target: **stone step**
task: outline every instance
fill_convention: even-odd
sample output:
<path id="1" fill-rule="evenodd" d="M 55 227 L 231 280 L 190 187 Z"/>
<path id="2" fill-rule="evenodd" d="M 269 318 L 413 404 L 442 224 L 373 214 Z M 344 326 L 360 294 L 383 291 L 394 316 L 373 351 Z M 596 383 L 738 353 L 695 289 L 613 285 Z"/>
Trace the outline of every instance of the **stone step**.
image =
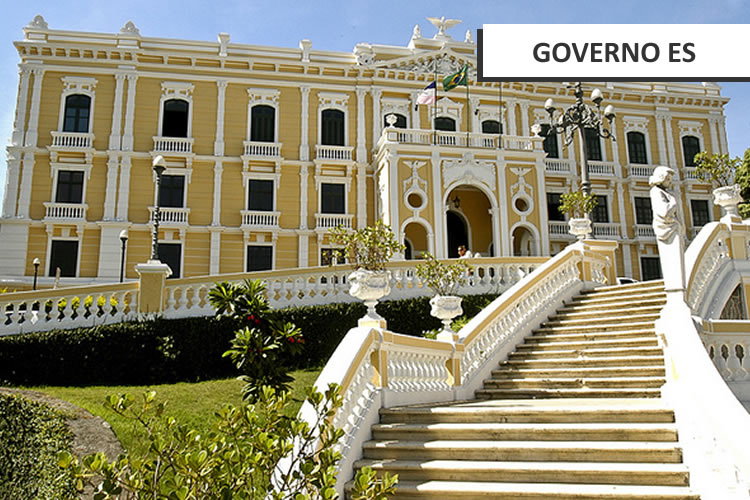
<path id="1" fill-rule="evenodd" d="M 496 379 L 485 380 L 484 389 L 535 389 L 539 388 L 550 389 L 579 389 L 586 388 L 595 389 L 650 388 L 661 388 L 665 382 L 665 377 L 636 377 L 618 378 L 614 377 L 596 378 L 586 378 L 582 377 L 576 378 L 536 378 L 518 378 Z"/>
<path id="2" fill-rule="evenodd" d="M 573 342 L 536 342 L 529 344 L 522 344 L 518 346 L 516 352 L 524 352 L 546 350 L 565 350 L 588 349 L 622 348 L 629 347 L 655 347 L 659 346 L 658 339 L 654 336 L 639 338 L 630 338 L 599 341 Z"/>
<path id="3" fill-rule="evenodd" d="M 664 356 L 612 356 L 614 357 L 596 358 L 584 358 L 554 359 L 550 360 L 544 359 L 519 360 L 515 359 L 511 359 L 502 363 L 499 367 L 502 369 L 506 367 L 513 368 L 572 368 L 595 367 L 610 367 L 619 366 L 626 367 L 631 365 L 648 366 L 664 366 Z"/>
<path id="4" fill-rule="evenodd" d="M 596 348 L 562 349 L 555 350 L 540 349 L 517 351 L 510 354 L 508 359 L 559 359 L 582 358 L 596 358 L 612 356 L 656 356 L 664 354 L 662 348 L 657 346 L 647 346 L 645 347 L 630 347 Z"/>
<path id="5" fill-rule="evenodd" d="M 693 492 L 688 487 L 670 486 L 608 485 L 587 485 L 552 483 L 519 483 L 448 481 L 404 481 L 399 483 L 396 494 L 389 498 L 397 499 L 406 498 L 459 499 L 529 500 L 700 500 L 700 496 Z"/>
<path id="6" fill-rule="evenodd" d="M 391 424 L 377 424 L 373 426 L 372 440 L 393 440 L 402 439 L 427 441 L 436 439 L 517 441 L 522 440 L 547 441 L 632 441 L 677 442 L 677 430 L 674 424 L 656 423 L 428 423 L 393 423 Z"/>
<path id="7" fill-rule="evenodd" d="M 475 396 L 480 399 L 544 399 L 572 398 L 661 398 L 661 391 L 660 386 L 653 388 L 593 388 L 589 387 L 573 388 L 518 388 L 496 389 L 491 388 L 479 389 L 475 391 Z"/>
<path id="8" fill-rule="evenodd" d="M 423 461 L 413 460 L 379 459 L 372 460 L 365 459 L 355 462 L 354 468 L 370 467 L 380 474 L 387 472 L 398 474 L 400 483 L 404 481 L 419 481 L 440 480 L 444 481 L 499 482 L 560 483 L 569 484 L 574 483 L 646 485 L 671 486 L 688 486 L 689 475 L 685 466 L 681 464 L 600 463 L 592 462 L 533 462 L 438 460 Z"/>
<path id="9" fill-rule="evenodd" d="M 550 321 L 577 320 L 594 320 L 607 319 L 613 315 L 618 316 L 643 315 L 655 316 L 658 318 L 663 306 L 644 306 L 642 307 L 626 307 L 609 310 L 604 310 L 600 307 L 590 309 L 578 310 L 573 310 L 562 308 L 549 318 Z"/>
<path id="10" fill-rule="evenodd" d="M 659 313 L 647 314 L 635 314 L 637 313 L 616 314 L 612 313 L 608 315 L 595 318 L 566 318 L 550 319 L 542 323 L 542 327 L 556 327 L 591 326 L 595 325 L 597 326 L 630 324 L 644 322 L 654 323 L 659 317 Z"/>
<path id="11" fill-rule="evenodd" d="M 642 294 L 624 295 L 580 295 L 573 298 L 563 307 L 584 306 L 595 306 L 599 307 L 603 306 L 612 305 L 616 307 L 625 307 L 645 301 L 658 301 L 666 304 L 666 295 L 662 292 L 651 292 Z"/>
<path id="12" fill-rule="evenodd" d="M 524 339 L 525 344 L 540 343 L 569 342 L 590 342 L 629 339 L 642 339 L 649 338 L 653 339 L 657 338 L 653 326 L 645 328 L 625 330 L 621 331 L 597 332 L 578 333 L 574 332 L 556 333 L 552 331 L 541 332 L 538 330 Z"/>
<path id="13" fill-rule="evenodd" d="M 657 400 L 650 399 L 605 400 L 544 400 L 520 402 L 515 400 L 509 401 L 491 400 L 473 401 L 448 405 L 428 405 L 386 408 L 380 408 L 380 423 L 488 423 L 492 422 L 505 423 L 674 423 L 674 412 L 670 409 L 666 408 Z"/>
<path id="14" fill-rule="evenodd" d="M 663 280 L 653 280 L 649 281 L 643 281 L 641 282 L 618 285 L 606 285 L 597 287 L 593 289 L 583 291 L 582 294 L 600 293 L 614 291 L 627 291 L 640 290 L 654 288 L 662 290 L 664 289 L 664 284 Z"/>
<path id="15" fill-rule="evenodd" d="M 412 459 L 425 460 L 438 459 L 473 460 L 544 461 L 585 462 L 670 463 L 680 463 L 682 459 L 682 450 L 673 443 L 654 442 L 608 441 L 575 442 L 563 441 L 502 441 L 484 440 L 480 441 L 450 440 L 417 441 L 387 440 L 383 441 L 371 440 L 363 444 L 364 458 L 375 459 L 391 458 L 406 460 Z"/>
<path id="16" fill-rule="evenodd" d="M 547 326 L 543 326 L 535 330 L 535 333 L 544 334 L 581 333 L 616 332 L 632 330 L 639 330 L 650 329 L 653 331 L 654 321 L 622 321 L 618 323 L 609 323 L 597 321 L 584 324 L 576 324 L 568 326 L 563 325 Z"/>
<path id="17" fill-rule="evenodd" d="M 492 371 L 492 380 L 512 378 L 562 378 L 566 377 L 581 378 L 594 377 L 598 378 L 611 377 L 665 377 L 665 370 L 663 366 L 629 366 L 627 367 L 612 367 L 578 368 L 574 369 L 568 368 L 524 369 L 498 369 Z"/>

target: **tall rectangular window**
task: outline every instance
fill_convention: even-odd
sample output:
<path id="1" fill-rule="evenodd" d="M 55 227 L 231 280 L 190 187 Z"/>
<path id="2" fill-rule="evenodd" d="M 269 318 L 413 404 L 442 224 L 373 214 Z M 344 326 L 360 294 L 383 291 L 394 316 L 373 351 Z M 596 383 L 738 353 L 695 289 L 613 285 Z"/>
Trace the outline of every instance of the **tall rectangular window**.
<path id="1" fill-rule="evenodd" d="M 57 269 L 60 268 L 60 277 L 76 277 L 76 271 L 79 241 L 59 240 L 53 240 L 51 243 L 49 268 L 48 271 L 48 276 L 52 277 L 56 276 Z"/>
<path id="2" fill-rule="evenodd" d="M 544 137 L 543 146 L 544 150 L 549 158 L 559 158 L 559 154 L 557 138 L 557 134 L 553 132 L 550 132 L 551 128 L 549 124 L 542 124 L 541 127 L 542 127 L 541 136 Z"/>
<path id="3" fill-rule="evenodd" d="M 60 203 L 74 203 L 78 204 L 82 203 L 84 172 L 80 171 L 74 171 L 58 170 L 55 202 Z"/>
<path id="4" fill-rule="evenodd" d="M 181 278 L 182 244 L 180 243 L 158 243 L 158 250 L 160 261 L 169 265 L 172 273 L 169 279 Z"/>
<path id="5" fill-rule="evenodd" d="M 249 272 L 256 271 L 271 270 L 273 266 L 272 255 L 273 257 L 273 247 L 268 245 L 248 245 L 247 252 L 246 271 Z"/>
<path id="6" fill-rule="evenodd" d="M 184 208 L 184 198 L 185 176 L 181 175 L 162 175 L 159 196 L 160 207 L 180 208 Z"/>
<path id="7" fill-rule="evenodd" d="M 601 143 L 599 135 L 598 130 L 594 128 L 585 128 L 584 131 L 588 156 L 588 159 L 594 161 L 601 161 L 602 159 Z"/>
<path id="8" fill-rule="evenodd" d="M 89 122 L 91 98 L 85 95 L 75 94 L 66 96 L 63 126 L 63 132 L 89 133 Z"/>
<path id="9" fill-rule="evenodd" d="M 321 112 L 321 145 L 345 146 L 345 115 L 343 111 L 332 109 L 326 109 Z"/>
<path id="10" fill-rule="evenodd" d="M 252 107 L 251 112 L 251 141 L 266 142 L 274 142 L 275 138 L 275 109 L 267 105 L 257 105 Z"/>
<path id="11" fill-rule="evenodd" d="M 346 213 L 345 208 L 345 199 L 344 184 L 322 183 L 321 186 L 321 213 L 328 214 L 342 214 Z"/>
<path id="12" fill-rule="evenodd" d="M 701 227 L 710 222 L 710 214 L 708 202 L 707 200 L 690 200 L 692 216 L 693 226 L 696 227 Z"/>
<path id="13" fill-rule="evenodd" d="M 609 223 L 609 218 L 608 203 L 607 196 L 595 196 L 597 203 L 591 214 L 592 218 L 592 222 L 597 223 Z"/>
<path id="14" fill-rule="evenodd" d="M 653 216 L 652 211 L 651 202 L 650 198 L 646 197 L 635 197 L 634 199 L 636 220 L 636 224 L 643 225 L 651 225 L 653 220 Z"/>
<path id="15" fill-rule="evenodd" d="M 626 138 L 628 151 L 629 163 L 634 164 L 647 164 L 648 162 L 646 144 L 645 135 L 640 132 L 634 132 L 632 131 L 627 133 Z"/>
<path id="16" fill-rule="evenodd" d="M 690 167 L 694 167 L 695 163 L 694 159 L 696 155 L 700 152 L 700 143 L 698 138 L 694 136 L 683 136 L 682 139 L 683 152 L 684 156 L 685 166 Z"/>
<path id="17" fill-rule="evenodd" d="M 274 181 L 270 180 L 262 180 L 250 179 L 248 187 L 248 210 L 265 211 L 274 211 L 273 195 Z"/>
<path id="18" fill-rule="evenodd" d="M 548 220 L 553 221 L 565 221 L 565 216 L 559 209 L 561 202 L 561 195 L 558 193 L 547 193 L 547 202 Z"/>
<path id="19" fill-rule="evenodd" d="M 660 279 L 662 278 L 662 274 L 659 257 L 641 257 L 641 277 L 642 281 L 647 281 Z"/>

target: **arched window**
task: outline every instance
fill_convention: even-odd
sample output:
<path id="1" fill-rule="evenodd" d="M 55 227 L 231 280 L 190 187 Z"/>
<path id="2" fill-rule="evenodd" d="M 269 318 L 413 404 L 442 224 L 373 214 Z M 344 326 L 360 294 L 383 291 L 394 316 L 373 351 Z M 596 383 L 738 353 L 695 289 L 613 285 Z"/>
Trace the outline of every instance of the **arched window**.
<path id="1" fill-rule="evenodd" d="M 405 116 L 397 113 L 388 113 L 384 118 L 384 122 L 383 126 L 388 127 L 390 126 L 388 122 L 388 116 L 392 115 L 396 117 L 396 121 L 392 126 L 396 128 L 400 128 L 404 129 L 407 128 L 407 120 Z"/>
<path id="2" fill-rule="evenodd" d="M 634 164 L 647 164 L 648 162 L 645 137 L 643 133 L 632 131 L 627 133 L 627 142 L 629 159 L 629 163 Z"/>
<path id="3" fill-rule="evenodd" d="M 164 102 L 162 129 L 162 137 L 188 137 L 188 131 L 189 103 L 181 99 L 171 99 Z"/>
<path id="4" fill-rule="evenodd" d="M 266 142 L 275 142 L 275 109 L 267 105 L 254 105 L 251 110 L 251 141 Z"/>
<path id="5" fill-rule="evenodd" d="M 445 117 L 436 117 L 435 120 L 435 130 L 446 131 L 456 131 L 456 123 L 453 118 Z"/>
<path id="6" fill-rule="evenodd" d="M 68 132 L 89 133 L 89 123 L 91 99 L 88 95 L 74 94 L 66 97 L 65 104 L 65 111 L 63 129 L 64 132 Z"/>
<path id="7" fill-rule="evenodd" d="M 486 120 L 481 123 L 482 129 L 482 133 L 487 134 L 501 134 L 501 127 L 499 121 L 495 120 Z"/>
<path id="8" fill-rule="evenodd" d="M 694 136 L 683 136 L 682 139 L 682 143 L 685 162 L 685 166 L 690 167 L 694 167 L 695 165 L 694 156 L 700 152 L 700 143 L 698 138 Z"/>
<path id="9" fill-rule="evenodd" d="M 343 111 L 332 109 L 324 109 L 321 114 L 321 145 L 341 146 L 345 146 L 345 122 L 344 124 L 345 115 Z"/>

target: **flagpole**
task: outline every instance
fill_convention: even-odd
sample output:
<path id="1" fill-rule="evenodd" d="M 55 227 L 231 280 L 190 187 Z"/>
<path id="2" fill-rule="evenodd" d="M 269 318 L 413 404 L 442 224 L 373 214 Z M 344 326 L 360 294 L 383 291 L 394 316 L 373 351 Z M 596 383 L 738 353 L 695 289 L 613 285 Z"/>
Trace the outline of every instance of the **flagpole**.
<path id="1" fill-rule="evenodd" d="M 435 61 L 434 70 L 434 83 L 435 85 L 434 94 L 433 111 L 431 119 L 432 124 L 431 124 L 433 132 L 433 144 L 437 144 L 435 123 L 437 108 L 436 104 L 437 102 L 438 75 L 438 66 L 441 59 L 442 55 L 439 55 Z"/>
<path id="2" fill-rule="evenodd" d="M 499 121 L 498 144 L 498 149 L 502 149 L 503 122 L 502 98 L 502 80 L 499 83 L 499 118 L 498 123 Z"/>
<path id="3" fill-rule="evenodd" d="M 469 138 L 470 131 L 470 127 L 469 123 L 471 111 L 470 107 L 469 92 L 469 80 L 468 76 L 470 71 L 467 69 L 466 74 L 466 95 L 467 103 L 466 126 L 466 139 L 467 137 L 466 145 L 467 149 L 470 145 L 470 136 Z"/>

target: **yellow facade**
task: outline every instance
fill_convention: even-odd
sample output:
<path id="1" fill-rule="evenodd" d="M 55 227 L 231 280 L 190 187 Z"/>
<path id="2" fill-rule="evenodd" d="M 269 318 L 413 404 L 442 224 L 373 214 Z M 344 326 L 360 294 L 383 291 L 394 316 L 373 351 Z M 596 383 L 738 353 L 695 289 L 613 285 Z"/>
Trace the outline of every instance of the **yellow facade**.
<path id="1" fill-rule="evenodd" d="M 43 20 L 34 20 L 16 46 L 21 59 L 18 106 L 8 164 L 8 183 L 0 227 L 4 258 L 0 266 L 0 279 L 23 281 L 34 274 L 32 259 L 41 259 L 40 275 L 49 281 L 60 266 L 63 281 L 111 281 L 120 277 L 121 231 L 126 231 L 125 278 L 136 279 L 135 265 L 149 259 L 157 189 L 151 161 L 158 155 L 165 157 L 159 238 L 160 257 L 184 276 L 315 266 L 324 263 L 331 245 L 326 235 L 329 227 L 341 224 L 358 229 L 383 218 L 410 249 L 398 258 L 416 257 L 428 251 L 440 257 L 454 256 L 458 243 L 483 256 L 552 255 L 573 240 L 555 211 L 548 208 L 555 195 L 578 188 L 583 150 L 578 136 L 568 147 L 558 139 L 556 156 L 531 130 L 550 121 L 542 103 L 552 96 L 563 109 L 574 102 L 573 91 L 558 83 L 505 82 L 501 84 L 475 81 L 476 47 L 471 41 L 413 35 L 407 47 L 358 44 L 352 53 L 312 50 L 304 40 L 294 49 L 142 37 L 131 24 L 112 35 L 49 30 Z M 678 171 L 678 189 L 690 237 L 700 224 L 721 216 L 711 201 L 710 186 L 698 182 L 684 155 L 682 137 L 694 137 L 703 151 L 727 152 L 723 107 L 727 101 L 716 84 L 600 83 L 605 103 L 615 105 L 614 140 L 600 140 L 601 157 L 589 163 L 592 189 L 605 203 L 593 228 L 598 238 L 618 240 L 618 275 L 650 277 L 644 268 L 657 255 L 653 232 L 635 215 L 648 195 L 648 175 L 655 165 L 667 165 Z M 470 70 L 468 101 L 465 86 L 446 93 L 440 85 L 435 105 L 417 105 L 417 97 L 438 72 L 439 79 L 468 63 Z M 630 158 L 630 133 L 643 135 L 646 156 Z M 433 118 L 451 119 L 455 131 L 433 129 Z M 492 121 L 502 123 L 502 135 L 482 131 Z"/>

